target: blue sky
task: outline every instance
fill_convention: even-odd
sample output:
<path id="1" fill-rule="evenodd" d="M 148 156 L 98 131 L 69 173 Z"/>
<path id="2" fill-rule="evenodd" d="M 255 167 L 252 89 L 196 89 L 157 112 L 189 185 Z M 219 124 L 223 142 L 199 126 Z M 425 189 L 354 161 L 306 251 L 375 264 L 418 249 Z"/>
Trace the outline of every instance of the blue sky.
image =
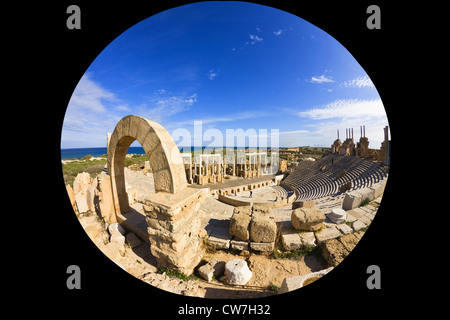
<path id="1" fill-rule="evenodd" d="M 278 137 L 280 146 L 331 145 L 336 138 L 336 130 L 340 129 L 340 137 L 345 139 L 345 129 L 353 127 L 355 139 L 359 140 L 360 125 L 365 125 L 371 148 L 379 148 L 383 137 L 383 128 L 388 122 L 380 97 L 368 75 L 348 51 L 336 40 L 320 29 L 298 17 L 270 7 L 248 3 L 227 1 L 194 3 L 165 11 L 144 20 L 127 30 L 106 47 L 90 66 L 77 85 L 67 108 L 63 125 L 61 148 L 92 147 L 105 147 L 106 133 L 113 132 L 116 123 L 125 115 L 135 114 L 162 124 L 180 145 L 186 144 L 186 139 L 178 139 L 179 133 L 190 133 L 192 143 L 194 136 L 194 121 L 202 121 L 202 132 L 225 134 L 227 129 L 254 130 L 262 136 Z M 215 144 L 203 139 L 202 145 Z"/>

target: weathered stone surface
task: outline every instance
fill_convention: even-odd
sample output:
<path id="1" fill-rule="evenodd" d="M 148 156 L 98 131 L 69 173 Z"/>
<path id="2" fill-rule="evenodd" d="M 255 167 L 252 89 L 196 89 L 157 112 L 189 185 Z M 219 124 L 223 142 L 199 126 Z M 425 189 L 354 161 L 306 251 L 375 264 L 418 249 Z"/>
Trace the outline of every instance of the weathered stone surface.
<path id="1" fill-rule="evenodd" d="M 363 199 L 361 194 L 358 191 L 354 190 L 356 191 L 347 192 L 345 195 L 342 205 L 342 209 L 346 210 L 350 210 L 358 207 Z"/>
<path id="2" fill-rule="evenodd" d="M 340 262 L 342 262 L 344 258 L 348 256 L 349 252 L 341 242 L 340 242 L 336 239 L 330 239 L 332 240 L 323 241 L 320 245 L 320 246 L 322 250 L 322 255 L 323 257 L 326 261 L 328 265 L 333 267 L 337 266 Z"/>
<path id="3" fill-rule="evenodd" d="M 75 200 L 78 212 L 80 213 L 84 213 L 89 211 L 89 208 L 86 197 L 86 191 L 81 191 L 75 194 Z"/>
<path id="4" fill-rule="evenodd" d="M 150 242 L 152 255 L 156 258 L 158 267 L 167 267 L 182 272 L 187 275 L 191 274 L 202 258 L 204 250 L 202 243 L 201 236 L 205 234 L 201 232 L 201 220 L 204 212 L 200 210 L 198 204 L 201 198 L 201 190 L 190 188 L 185 188 L 176 194 L 172 194 L 163 192 L 158 192 L 147 199 L 143 208 L 146 215 L 147 228 Z M 228 228 L 222 228 L 224 234 L 231 238 L 228 232 Z M 210 243 L 214 243 L 214 238 L 210 237 Z M 216 236 L 219 236 L 218 231 L 215 227 Z"/>
<path id="5" fill-rule="evenodd" d="M 269 202 L 265 203 L 254 203 L 252 208 L 253 212 L 253 214 L 262 214 L 266 215 L 273 216 L 273 211 L 272 209 L 273 203 Z"/>
<path id="6" fill-rule="evenodd" d="M 82 173 L 78 173 L 73 183 L 73 190 L 74 194 L 76 194 L 82 191 L 86 191 L 87 189 L 91 184 L 92 180 L 89 173 L 83 172 Z"/>
<path id="7" fill-rule="evenodd" d="M 342 236 L 339 240 L 350 253 L 358 243 L 360 239 L 359 239 L 353 234 L 349 234 Z"/>
<path id="8" fill-rule="evenodd" d="M 342 234 L 336 228 L 332 227 L 330 228 L 325 228 L 319 231 L 315 232 L 315 236 L 319 244 L 330 239 L 333 239 L 338 237 Z"/>
<path id="9" fill-rule="evenodd" d="M 97 176 L 98 181 L 99 197 L 99 207 L 100 211 L 99 213 L 102 218 L 108 223 L 113 223 L 117 222 L 114 210 L 114 205 L 112 192 L 111 185 L 111 181 L 110 176 L 103 172 Z"/>
<path id="10" fill-rule="evenodd" d="M 217 259 L 213 258 L 205 265 L 201 266 L 198 270 L 201 277 L 209 282 L 213 281 L 213 276 L 217 279 L 224 273 L 225 269 L 225 261 L 220 261 Z"/>
<path id="11" fill-rule="evenodd" d="M 308 282 L 309 279 L 322 277 L 332 270 L 334 268 L 332 267 L 326 269 L 311 273 L 310 273 L 303 275 L 288 277 L 284 279 L 278 292 L 278 294 L 280 294 L 292 291 L 303 287 L 304 283 Z"/>
<path id="12" fill-rule="evenodd" d="M 263 252 L 270 252 L 274 250 L 274 242 L 267 243 L 255 242 L 250 242 L 250 248 L 253 250 Z"/>
<path id="13" fill-rule="evenodd" d="M 325 220 L 325 216 L 323 212 L 317 208 L 314 207 L 310 208 L 299 208 L 292 211 L 291 217 L 291 221 L 294 228 L 300 230 L 311 231 L 315 231 L 320 229 L 323 225 L 323 221 Z"/>
<path id="14" fill-rule="evenodd" d="M 348 225 L 343 223 L 344 224 L 340 224 L 336 225 L 336 229 L 337 229 L 343 234 L 348 234 L 353 232 L 353 229 L 349 226 Z"/>
<path id="15" fill-rule="evenodd" d="M 94 187 L 91 185 L 90 184 L 87 188 L 86 193 L 86 200 L 89 211 L 94 212 L 95 212 L 95 206 L 94 201 L 96 192 L 95 191 Z"/>
<path id="16" fill-rule="evenodd" d="M 301 232 L 300 231 L 299 236 L 302 242 L 303 246 L 308 247 L 315 247 L 316 245 L 316 238 L 314 232 Z"/>
<path id="17" fill-rule="evenodd" d="M 243 260 L 239 259 L 232 259 L 226 263 L 225 268 L 225 281 L 231 284 L 236 285 L 244 285 L 252 278 L 252 273 L 248 267 L 247 262 Z"/>
<path id="18" fill-rule="evenodd" d="M 315 203 L 313 200 L 308 200 L 310 201 L 297 201 L 293 202 L 292 207 L 293 209 L 305 207 L 303 208 L 309 208 L 314 207 Z"/>
<path id="19" fill-rule="evenodd" d="M 263 242 L 267 243 L 274 242 L 276 238 L 277 232 L 277 227 L 274 219 L 264 216 L 253 216 L 250 223 L 250 240 L 256 242 Z"/>
<path id="20" fill-rule="evenodd" d="M 240 239 L 245 241 L 249 240 L 250 236 L 250 224 L 251 218 L 250 214 L 243 212 L 236 212 L 238 213 L 234 213 L 230 220 L 230 224 L 229 233 L 234 236 Z"/>
<path id="21" fill-rule="evenodd" d="M 282 237 L 282 243 L 285 250 L 290 251 L 298 250 L 302 245 L 302 241 L 301 240 L 298 232 L 290 228 L 284 226 L 283 225 L 281 239 Z"/>
<path id="22" fill-rule="evenodd" d="M 248 250 L 249 246 L 249 243 L 246 241 L 240 241 L 235 239 L 230 241 L 230 245 L 232 249 L 241 250 Z"/>
<path id="23" fill-rule="evenodd" d="M 362 217 L 358 220 L 364 223 L 364 224 L 368 225 L 372 222 L 371 221 L 367 216 L 364 216 Z"/>
<path id="24" fill-rule="evenodd" d="M 374 184 L 370 187 L 369 188 L 373 190 L 374 196 L 374 198 L 379 198 L 384 191 L 385 185 L 385 183 L 379 182 Z"/>
<path id="25" fill-rule="evenodd" d="M 369 199 L 371 201 L 375 199 L 374 192 L 374 190 L 370 188 L 362 188 L 358 190 L 362 197 L 362 200 Z"/>
<path id="26" fill-rule="evenodd" d="M 217 227 L 215 228 L 214 228 L 211 234 L 208 239 L 208 244 L 217 249 L 228 249 L 230 246 L 230 242 L 232 237 L 229 233 L 227 228 L 223 227 Z"/>
<path id="27" fill-rule="evenodd" d="M 360 220 L 356 220 L 352 225 L 353 229 L 356 231 L 357 231 L 363 228 L 367 227 L 367 225 L 363 222 Z"/>

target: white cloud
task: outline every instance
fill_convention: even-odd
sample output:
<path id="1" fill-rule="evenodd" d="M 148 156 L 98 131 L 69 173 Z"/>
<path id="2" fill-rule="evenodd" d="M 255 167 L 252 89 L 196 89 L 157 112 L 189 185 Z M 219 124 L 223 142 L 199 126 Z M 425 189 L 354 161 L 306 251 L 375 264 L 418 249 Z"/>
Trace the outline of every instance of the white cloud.
<path id="1" fill-rule="evenodd" d="M 253 45 L 258 42 L 262 42 L 263 40 L 264 39 L 256 35 L 250 34 L 249 35 L 249 36 L 252 41 L 251 40 L 250 44 Z"/>
<path id="2" fill-rule="evenodd" d="M 330 83 L 335 82 L 331 77 L 327 77 L 324 75 L 320 75 L 322 76 L 316 77 L 312 76 L 310 80 L 306 80 L 309 82 L 314 83 Z"/>
<path id="3" fill-rule="evenodd" d="M 84 74 L 80 80 L 73 94 L 69 103 L 70 109 L 77 110 L 84 109 L 91 112 L 100 113 L 107 112 L 103 102 L 107 101 L 112 102 L 118 102 L 116 95 L 108 90 L 103 88 L 98 84 L 91 79 L 89 74 Z"/>
<path id="4" fill-rule="evenodd" d="M 278 30 L 273 32 L 276 36 L 280 36 L 285 30 L 280 29 Z"/>
<path id="5" fill-rule="evenodd" d="M 141 107 L 142 116 L 157 122 L 162 122 L 164 118 L 177 114 L 181 112 L 186 111 L 197 101 L 197 94 L 195 93 L 190 96 L 186 97 L 182 96 L 178 96 L 164 97 L 158 96 L 152 99 L 150 102 L 153 107 L 148 108 L 147 104 Z"/>
<path id="6" fill-rule="evenodd" d="M 362 88 L 366 87 L 373 88 L 375 87 L 373 83 L 367 75 L 363 76 L 362 76 L 349 81 L 345 81 L 342 85 L 347 88 Z"/>
<path id="7" fill-rule="evenodd" d="M 336 100 L 326 105 L 319 106 L 297 113 L 301 117 L 308 117 L 317 120 L 335 118 L 365 118 L 385 116 L 385 110 L 383 105 L 381 99 L 370 100 L 354 99 L 343 99 L 339 100 Z"/>
<path id="8" fill-rule="evenodd" d="M 208 78 L 209 80 L 213 80 L 217 75 L 216 71 L 215 73 L 214 70 L 215 69 L 211 69 L 208 73 Z"/>

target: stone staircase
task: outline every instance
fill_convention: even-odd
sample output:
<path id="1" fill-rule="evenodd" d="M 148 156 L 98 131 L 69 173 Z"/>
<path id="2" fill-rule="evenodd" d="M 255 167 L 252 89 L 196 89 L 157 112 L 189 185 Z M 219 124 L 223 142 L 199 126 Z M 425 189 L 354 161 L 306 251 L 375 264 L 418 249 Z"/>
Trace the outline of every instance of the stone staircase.
<path id="1" fill-rule="evenodd" d="M 382 180 L 387 177 L 386 172 L 380 167 L 379 163 L 353 156 L 337 156 L 329 155 L 313 162 L 305 161 L 300 163 L 298 167 L 284 180 L 284 184 L 296 190 L 299 196 L 295 201 L 302 201 L 313 200 L 329 196 L 336 196 L 340 194 L 340 187 L 351 181 L 351 188 L 347 191 L 350 191 L 370 186 Z"/>
<path id="2" fill-rule="evenodd" d="M 292 189 L 288 188 L 289 187 L 279 185 L 271 186 L 271 188 L 275 190 L 277 194 L 280 199 L 283 197 L 283 199 L 285 199 L 291 196 L 293 193 Z"/>

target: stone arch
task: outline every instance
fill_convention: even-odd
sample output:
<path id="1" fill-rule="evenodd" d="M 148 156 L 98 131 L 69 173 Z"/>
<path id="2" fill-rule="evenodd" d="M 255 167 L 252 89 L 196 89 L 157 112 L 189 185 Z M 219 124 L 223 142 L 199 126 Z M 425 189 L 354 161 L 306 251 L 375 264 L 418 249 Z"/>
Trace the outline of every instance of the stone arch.
<path id="1" fill-rule="evenodd" d="M 117 124 L 110 138 L 108 145 L 108 171 L 111 177 L 112 189 L 116 214 L 123 213 L 129 209 L 128 200 L 125 187 L 124 170 L 125 156 L 131 143 L 137 140 L 143 148 L 149 160 L 150 165 L 153 171 L 154 182 L 156 191 L 162 191 L 174 194 L 185 188 L 187 184 L 183 162 L 178 148 L 167 130 L 157 123 L 141 117 L 133 115 L 128 115 L 121 119 Z"/>

